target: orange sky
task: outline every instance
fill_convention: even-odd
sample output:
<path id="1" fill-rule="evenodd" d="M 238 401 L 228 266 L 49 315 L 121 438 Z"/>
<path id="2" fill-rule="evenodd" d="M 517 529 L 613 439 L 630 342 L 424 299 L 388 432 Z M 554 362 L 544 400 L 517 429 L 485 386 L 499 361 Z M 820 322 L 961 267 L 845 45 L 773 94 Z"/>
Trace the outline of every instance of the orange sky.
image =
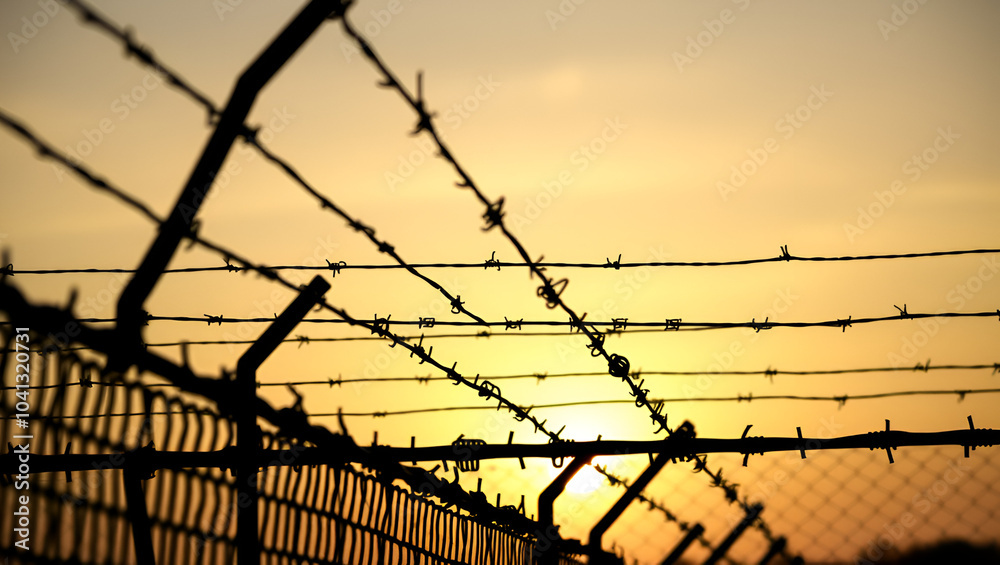
<path id="1" fill-rule="evenodd" d="M 422 70 L 425 95 L 453 152 L 488 196 L 505 197 L 509 223 L 532 255 L 555 261 L 725 260 L 775 256 L 783 244 L 795 255 L 848 255 L 998 247 L 1000 116 L 994 105 L 1000 91 L 1000 7 L 989 1 L 933 2 L 549 2 L 460 3 L 360 1 L 349 15 L 410 89 Z M 375 87 L 376 75 L 333 22 L 320 30 L 260 95 L 248 121 L 270 129 L 265 140 L 329 198 L 370 226 L 409 262 L 516 260 L 515 249 L 495 231 L 482 233 L 482 207 L 471 194 L 454 188 L 455 174 L 411 131 L 415 118 L 395 93 Z M 0 108 L 31 125 L 36 132 L 166 216 L 210 133 L 203 110 L 122 54 L 122 48 L 63 9 L 49 16 L 46 2 L 19 0 L 0 4 L 0 23 L 9 44 L 0 48 Z M 949 258 L 825 264 L 780 263 L 743 267 L 550 271 L 571 281 L 562 298 L 589 319 L 736 321 L 804 321 L 893 315 L 905 302 L 910 312 L 989 311 L 1000 306 L 997 254 Z M 852 327 L 635 334 L 608 338 L 609 348 L 645 370 L 814 369 L 949 363 L 996 363 L 997 319 L 960 319 L 929 325 L 903 321 Z M 3 171 L 0 244 L 12 252 L 14 268 L 135 267 L 156 233 L 148 221 L 36 156 L 20 139 L 0 134 L 0 167 Z M 378 251 L 257 155 L 240 147 L 201 212 L 202 235 L 266 264 L 383 263 Z M 162 5 L 103 0 L 94 4 L 221 106 L 238 74 L 302 5 L 295 2 L 175 2 Z M 998 427 L 996 396 L 978 396 L 957 403 L 950 397 L 836 403 L 677 403 L 666 407 L 672 425 L 691 418 L 702 436 L 732 437 L 752 422 L 755 434 L 786 435 L 836 419 L 839 434 L 872 432 L 890 418 L 895 429 L 930 431 L 963 427 L 969 413 L 981 427 Z M 988 372 L 820 377 L 647 378 L 652 397 L 790 394 L 840 395 L 911 389 L 996 387 Z M 605 370 L 573 338 L 498 337 L 434 340 L 434 356 L 468 375 Z M 292 295 L 253 276 L 206 273 L 164 276 L 146 307 L 152 314 L 244 317 L 281 311 Z M 260 371 L 262 381 L 425 375 L 430 371 L 382 342 L 282 346 Z M 358 317 L 457 319 L 438 292 L 398 271 L 346 271 L 335 278 L 326 299 Z M 528 425 L 486 412 L 347 420 L 353 436 L 397 445 L 449 443 L 461 433 L 486 440 L 542 441 Z M 522 269 L 501 270 L 426 270 L 484 319 L 565 319 L 546 307 Z M 396 410 L 482 403 L 468 388 L 415 383 L 303 388 L 309 412 Z M 35 300 L 64 303 L 71 288 L 79 288 L 78 315 L 111 317 L 123 279 L 112 275 L 18 275 L 14 281 Z M 547 410 L 543 416 L 571 438 L 650 438 L 648 414 L 626 405 Z M 627 397 L 625 386 L 611 378 L 504 381 L 503 395 L 520 404 Z M 257 336 L 263 325 L 215 326 L 162 322 L 147 327 L 146 342 Z M 194 348 L 193 364 L 206 374 L 233 367 L 244 346 Z M 196 249 L 179 251 L 171 266 L 217 265 L 219 258 Z M 314 337 L 367 334 L 344 327 L 312 325 L 295 330 Z M 277 406 L 288 406 L 292 395 L 278 388 L 266 393 Z M 547 475 L 541 469 L 526 488 L 530 499 Z"/>

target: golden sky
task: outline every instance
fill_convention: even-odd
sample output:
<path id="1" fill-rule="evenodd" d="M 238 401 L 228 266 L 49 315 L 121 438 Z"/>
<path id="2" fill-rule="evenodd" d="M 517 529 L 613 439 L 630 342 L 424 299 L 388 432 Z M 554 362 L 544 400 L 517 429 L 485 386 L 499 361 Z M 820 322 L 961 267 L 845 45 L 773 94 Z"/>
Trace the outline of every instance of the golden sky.
<path id="1" fill-rule="evenodd" d="M 983 1 L 693 2 L 468 2 L 364 0 L 348 15 L 412 92 L 420 70 L 427 102 L 451 150 L 488 196 L 505 198 L 508 223 L 532 255 L 554 261 L 719 261 L 777 256 L 784 244 L 794 256 L 836 256 L 998 247 L 1000 91 L 1000 5 Z M 330 199 L 375 230 L 409 262 L 517 260 L 515 250 L 497 231 L 483 232 L 482 207 L 432 149 L 426 136 L 410 136 L 415 117 L 394 92 L 376 87 L 378 76 L 333 21 L 320 30 L 260 94 L 248 121 L 265 127 L 262 139 Z M 0 108 L 166 216 L 211 132 L 204 110 L 123 53 L 121 46 L 45 0 L 11 0 L 0 3 L 0 20 L 7 44 L 0 48 Z M 776 263 L 732 268 L 550 269 L 551 276 L 570 279 L 563 299 L 590 320 L 811 321 L 893 315 L 905 303 L 910 312 L 991 311 L 1000 307 L 1000 255 L 837 263 Z M 799 369 L 994 363 L 1000 324 L 994 318 L 928 322 L 898 321 L 856 327 L 654 333 L 608 337 L 607 345 L 642 370 Z M 156 233 L 149 221 L 37 156 L 21 139 L 0 134 L 0 240 L 17 269 L 136 267 Z M 203 235 L 264 264 L 385 263 L 374 247 L 248 148 L 238 144 L 199 216 Z M 302 2 L 194 1 L 162 3 L 96 0 L 93 5 L 222 106 L 239 74 L 301 6 Z M 701 436 L 735 437 L 750 423 L 758 435 L 788 435 L 837 421 L 837 435 L 879 430 L 887 417 L 895 430 L 928 431 L 962 428 L 969 413 L 980 427 L 1000 426 L 995 395 L 847 402 L 671 403 L 666 410 L 673 425 L 691 418 Z M 988 372 L 937 372 L 828 377 L 648 377 L 651 397 L 789 394 L 841 395 L 904 390 L 996 387 Z M 435 357 L 468 375 L 606 370 L 575 338 L 498 337 L 433 340 Z M 251 274 L 166 274 L 145 307 L 157 315 L 251 317 L 281 311 L 293 295 Z M 261 381 L 425 376 L 433 371 L 379 341 L 283 345 L 261 369 Z M 327 300 L 358 317 L 459 319 L 435 290 L 401 271 L 346 271 L 334 278 Z M 377 431 L 380 443 L 438 445 L 462 435 L 493 441 L 542 441 L 528 425 L 491 412 L 469 411 L 434 415 L 347 419 L 350 432 L 364 443 Z M 486 320 L 567 318 L 546 307 L 523 268 L 424 271 Z M 469 388 L 412 383 L 301 387 L 309 413 L 359 412 L 483 404 Z M 648 413 L 624 404 L 544 411 L 568 439 L 650 439 Z M 77 315 L 112 318 L 121 275 L 21 275 L 13 280 L 35 300 L 64 304 L 71 288 L 79 288 Z M 627 397 L 625 386 L 610 377 L 501 382 L 502 394 L 519 405 Z M 157 322 L 146 329 L 146 342 L 256 337 L 265 327 Z M 208 375 L 234 366 L 245 346 L 194 347 L 193 365 Z M 221 259 L 203 251 L 181 249 L 171 267 L 219 265 Z M 508 471 L 531 501 L 550 473 L 540 462 L 530 478 Z M 294 333 L 316 337 L 368 334 L 343 326 L 301 325 Z M 276 406 L 288 406 L 292 395 L 279 387 L 265 392 Z M 672 537 L 644 555 L 652 561 L 673 543 Z M 593 521 L 586 515 L 574 525 L 583 536 Z"/>

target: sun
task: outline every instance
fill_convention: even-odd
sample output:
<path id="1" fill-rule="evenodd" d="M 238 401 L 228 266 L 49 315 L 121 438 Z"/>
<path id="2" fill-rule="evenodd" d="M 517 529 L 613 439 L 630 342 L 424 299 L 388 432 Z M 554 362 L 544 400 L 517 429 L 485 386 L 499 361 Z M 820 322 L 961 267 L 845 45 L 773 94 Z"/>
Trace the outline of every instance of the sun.
<path id="1" fill-rule="evenodd" d="M 570 493 L 577 494 L 589 494 L 601 488 L 609 485 L 607 478 L 595 469 L 594 464 L 604 466 L 610 465 L 613 466 L 617 458 L 611 457 L 596 457 L 592 463 L 582 467 L 568 483 L 565 490 Z M 553 467 L 549 467 L 548 471 L 549 481 L 553 481 L 567 466 L 569 461 L 568 458 L 566 464 L 558 468 Z"/>
<path id="2" fill-rule="evenodd" d="M 579 494 L 587 494 L 593 492 L 599 488 L 608 485 L 607 479 L 602 475 L 591 465 L 585 465 L 580 470 L 567 485 L 566 490 L 572 493 Z"/>

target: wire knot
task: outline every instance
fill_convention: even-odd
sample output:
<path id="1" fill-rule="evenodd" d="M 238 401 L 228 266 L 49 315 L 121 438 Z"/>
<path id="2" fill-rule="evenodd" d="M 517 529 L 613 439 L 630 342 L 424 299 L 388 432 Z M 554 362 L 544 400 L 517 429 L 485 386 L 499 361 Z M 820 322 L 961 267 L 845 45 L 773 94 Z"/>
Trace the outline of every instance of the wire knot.
<path id="1" fill-rule="evenodd" d="M 884 449 L 887 454 L 888 460 L 891 465 L 894 461 L 891 451 L 897 449 L 893 442 L 890 441 L 890 419 L 885 419 L 886 427 L 885 431 L 868 432 L 870 450 L 879 449 Z"/>
<path id="2" fill-rule="evenodd" d="M 505 214 L 503 210 L 504 198 L 500 197 L 495 203 L 487 204 L 487 208 L 482 217 L 486 221 L 486 225 L 481 231 L 488 231 L 493 228 L 502 225 Z"/>
<path id="3" fill-rule="evenodd" d="M 387 337 L 389 334 L 389 319 L 391 318 L 391 314 L 384 318 L 379 318 L 376 313 L 373 318 L 374 318 L 373 326 L 371 332 L 372 334 L 376 334 L 382 337 Z"/>
<path id="4" fill-rule="evenodd" d="M 336 278 L 336 275 L 340 273 L 341 269 L 347 266 L 346 262 L 341 260 L 333 263 L 326 259 L 328 265 L 328 269 L 332 271 L 332 276 Z"/>
<path id="5" fill-rule="evenodd" d="M 969 424 L 970 434 L 969 434 L 974 441 L 969 443 L 963 444 L 964 450 L 964 455 L 967 459 L 970 455 L 970 449 L 974 451 L 978 447 L 991 447 L 994 445 L 992 442 L 980 441 L 980 438 L 984 440 L 992 435 L 993 431 L 992 429 L 978 429 L 974 427 L 973 419 L 970 414 L 967 419 Z"/>
<path id="6" fill-rule="evenodd" d="M 606 268 L 612 268 L 616 270 L 620 270 L 621 262 L 621 254 L 619 254 L 618 259 L 613 262 L 608 258 L 606 258 L 606 264 L 603 266 Z"/>
<path id="7" fill-rule="evenodd" d="M 359 221 L 355 220 L 351 220 L 348 222 L 350 227 L 356 231 L 365 233 L 366 235 L 374 237 L 375 230 Z"/>
<path id="8" fill-rule="evenodd" d="M 460 314 L 462 311 L 462 306 L 465 302 L 460 300 L 460 294 L 450 300 L 451 310 L 452 314 Z"/>
<path id="9" fill-rule="evenodd" d="M 609 373 L 615 377 L 623 380 L 627 380 L 629 375 L 630 364 L 627 358 L 621 355 L 616 354 L 612 354 L 609 359 L 608 366 L 609 364 Z"/>
<path id="10" fill-rule="evenodd" d="M 413 357 L 414 354 L 421 358 L 419 364 L 424 364 L 428 356 L 432 353 L 434 347 L 430 347 L 429 351 L 426 351 L 422 344 L 424 336 L 421 334 L 418 344 L 414 346 L 411 352 L 409 357 Z"/>
<path id="11" fill-rule="evenodd" d="M 628 318 L 613 318 L 612 320 L 613 326 L 612 331 L 622 331 L 627 329 Z"/>
<path id="12" fill-rule="evenodd" d="M 537 291 L 537 295 L 545 299 L 547 308 L 552 309 L 557 307 L 561 302 L 561 295 L 568 284 L 568 279 L 565 278 L 553 283 L 546 279 L 542 286 L 538 287 Z"/>
<path id="13" fill-rule="evenodd" d="M 779 257 L 780 260 L 788 261 L 794 258 L 789 254 L 787 245 L 782 245 L 784 246 L 780 246 L 781 254 Z"/>
<path id="14" fill-rule="evenodd" d="M 521 330 L 521 326 L 523 322 L 523 318 L 516 320 L 509 320 L 506 316 L 504 317 L 505 323 L 505 331 L 513 329 Z"/>
<path id="15" fill-rule="evenodd" d="M 234 272 L 238 273 L 244 270 L 242 267 L 232 264 L 229 257 L 224 258 L 228 272 Z"/>
<path id="16" fill-rule="evenodd" d="M 665 326 L 664 331 L 679 331 L 682 319 L 678 318 L 676 319 L 665 319 Z"/>
<path id="17" fill-rule="evenodd" d="M 418 317 L 418 328 L 430 328 L 434 327 L 436 320 L 434 317 Z"/>
<path id="18" fill-rule="evenodd" d="M 752 426 L 753 425 L 747 425 L 740 439 L 749 440 L 744 443 L 748 448 L 739 452 L 744 455 L 742 466 L 747 467 L 749 456 L 755 453 L 762 455 L 765 454 L 761 445 L 760 447 L 761 440 L 764 440 L 763 436 L 752 436 L 748 437 L 747 435 Z M 751 449 L 756 446 L 760 449 Z"/>
<path id="19" fill-rule="evenodd" d="M 762 330 L 767 330 L 772 329 L 773 325 L 768 323 L 769 317 L 766 317 L 764 322 L 760 323 L 756 323 L 753 317 L 750 326 L 753 330 L 754 328 L 755 333 L 759 333 Z"/>
<path id="20" fill-rule="evenodd" d="M 484 262 L 484 269 L 488 269 L 491 267 L 495 267 L 499 272 L 501 269 L 499 261 L 495 259 L 495 251 L 491 252 L 491 257 Z"/>
<path id="21" fill-rule="evenodd" d="M 600 355 L 603 350 L 603 346 L 607 336 L 596 329 L 592 327 L 591 329 L 592 335 L 590 335 L 590 343 L 585 346 L 590 350 L 592 356 L 596 357 Z M 627 368 L 626 373 L 627 375 Z"/>
<path id="22" fill-rule="evenodd" d="M 899 311 L 899 315 L 901 319 L 907 319 L 911 318 L 910 314 L 907 311 L 907 306 L 905 303 L 902 309 L 895 305 L 893 306 Z"/>
<path id="23" fill-rule="evenodd" d="M 477 388 L 479 389 L 478 395 L 487 399 L 495 398 L 498 399 L 498 410 L 502 407 L 503 401 L 500 388 L 496 385 L 488 380 L 484 380 Z"/>
<path id="24" fill-rule="evenodd" d="M 649 416 L 654 426 L 658 426 L 656 430 L 654 430 L 654 434 L 665 430 L 669 431 L 667 423 L 667 417 L 662 414 L 665 402 L 661 401 L 658 402 L 654 405 L 649 405 L 647 400 L 651 413 Z"/>
<path id="25" fill-rule="evenodd" d="M 218 323 L 216 324 L 222 325 L 224 316 L 223 315 L 215 316 L 205 314 L 204 316 L 208 318 L 207 323 L 209 326 L 213 323 Z"/>
<path id="26" fill-rule="evenodd" d="M 640 407 L 645 406 L 648 402 L 647 396 L 650 391 L 647 389 L 643 389 L 644 379 L 639 384 L 634 386 L 633 389 L 629 391 L 629 394 L 635 398 L 635 403 L 636 407 Z"/>
<path id="27" fill-rule="evenodd" d="M 573 440 L 568 440 L 560 438 L 559 435 L 565 428 L 565 426 L 548 439 L 548 443 L 551 444 L 567 442 Z M 553 467 L 557 468 L 561 468 L 564 463 L 564 456 L 559 456 L 555 457 L 552 457 L 552 461 Z"/>

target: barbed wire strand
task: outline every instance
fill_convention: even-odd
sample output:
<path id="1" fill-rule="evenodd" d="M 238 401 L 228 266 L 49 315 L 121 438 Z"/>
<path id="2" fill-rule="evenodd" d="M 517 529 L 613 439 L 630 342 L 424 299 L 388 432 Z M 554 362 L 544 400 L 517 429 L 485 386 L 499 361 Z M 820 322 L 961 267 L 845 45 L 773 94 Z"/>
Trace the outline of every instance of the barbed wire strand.
<path id="1" fill-rule="evenodd" d="M 540 421 L 530 413 L 531 407 L 523 408 L 502 397 L 499 387 L 486 380 L 480 381 L 478 376 L 472 382 L 456 371 L 457 362 L 450 369 L 431 357 L 432 347 L 428 352 L 422 345 L 422 339 L 416 346 L 400 341 L 398 337 L 380 324 L 370 324 L 353 318 L 344 311 L 327 303 L 325 299 L 319 299 L 317 305 L 359 325 L 392 342 L 390 346 L 402 346 L 420 359 L 420 363 L 427 363 L 443 371 L 457 384 L 462 384 L 477 391 L 480 397 L 498 400 L 497 410 L 504 406 L 517 421 L 527 421 L 533 425 L 536 433 L 541 432 L 548 437 L 550 443 L 565 441 L 559 437 L 565 426 L 556 433 L 544 427 L 548 420 Z M 92 174 L 89 170 L 81 165 L 74 163 L 15 121 L 9 118 L 0 109 L 0 121 L 32 144 L 42 157 L 48 157 L 67 166 L 81 177 L 86 183 L 107 193 L 143 212 L 158 225 L 162 224 L 161 220 L 144 205 L 124 192 Z M 220 255 L 228 262 L 232 260 L 268 279 L 279 283 L 292 290 L 297 290 L 296 286 L 264 266 L 259 266 L 231 251 L 208 241 L 193 231 L 185 235 L 192 241 Z M 734 486 L 722 477 L 721 470 L 714 472 L 708 469 L 706 456 L 696 456 L 696 471 L 705 472 L 712 480 L 712 484 L 723 489 L 729 501 L 739 501 Z"/>
<path id="2" fill-rule="evenodd" d="M 533 425 L 536 432 L 541 432 L 552 441 L 560 441 L 559 432 L 552 432 L 545 427 L 546 421 L 540 421 L 530 414 L 531 408 L 525 409 L 502 396 L 500 388 L 487 380 L 480 380 L 478 375 L 471 381 L 456 370 L 457 362 L 449 368 L 431 356 L 434 347 L 425 348 L 420 339 L 416 345 L 402 340 L 388 329 L 388 324 L 383 321 L 368 322 L 353 318 L 344 310 L 328 303 L 323 297 L 316 302 L 318 306 L 335 314 L 349 323 L 369 330 L 374 334 L 390 341 L 390 347 L 401 346 L 410 352 L 410 357 L 416 356 L 421 364 L 427 363 L 444 372 L 456 385 L 461 384 L 478 392 L 479 396 L 489 401 L 494 399 L 498 401 L 497 409 L 506 408 L 517 421 L 527 421 Z M 92 174 L 83 165 L 71 163 L 68 159 L 15 121 L 9 118 L 0 109 L 0 121 L 34 145 L 41 155 L 67 165 L 89 184 L 98 188 L 142 211 L 148 212 L 148 208 L 128 195 L 125 191 L 111 185 Z M 254 272 L 295 292 L 301 289 L 262 265 L 257 265 L 235 252 L 207 240 L 194 231 L 190 231 L 186 236 L 190 240 L 220 255 L 228 261 L 233 261 Z M 148 216 L 156 223 L 160 219 L 149 211 Z"/>
<path id="3" fill-rule="evenodd" d="M 868 324 L 904 320 L 942 318 L 996 318 L 1000 321 L 1000 308 L 993 311 L 967 312 L 947 312 L 927 313 L 907 312 L 905 308 L 897 315 L 854 318 L 806 322 L 780 322 L 767 319 L 758 323 L 755 318 L 748 322 L 685 322 L 680 319 L 666 318 L 662 321 L 631 321 L 625 317 L 608 321 L 594 321 L 586 323 L 597 336 L 632 333 L 638 328 L 662 327 L 662 331 L 748 328 L 757 332 L 777 328 L 809 328 L 822 327 L 839 328 L 843 331 L 856 324 Z M 438 320 L 432 316 L 416 320 L 392 319 L 385 318 L 357 319 L 372 325 L 416 326 L 420 328 L 429 328 L 437 326 L 458 327 L 480 326 L 493 327 L 503 327 L 507 330 L 516 329 L 522 326 L 537 327 L 561 327 L 578 328 L 579 324 L 575 321 L 541 320 L 515 320 L 474 322 L 454 320 Z M 270 323 L 274 319 L 266 317 L 228 317 L 224 315 L 180 316 L 147 314 L 143 320 L 147 322 L 165 321 L 176 322 L 217 324 Z M 300 323 L 323 324 L 339 324 L 358 325 L 341 318 L 324 318 L 310 317 L 302 319 Z M 115 323 L 116 318 L 85 318 L 78 321 L 89 323 Z M 602 332 L 597 328 L 612 328 Z"/>
<path id="4" fill-rule="evenodd" d="M 851 400 L 863 400 L 893 398 L 912 396 L 943 396 L 952 395 L 957 396 L 959 401 L 971 395 L 1000 393 L 1000 388 L 989 388 L 987 389 L 941 390 L 912 390 L 850 395 L 851 394 L 824 396 L 796 395 L 755 395 L 749 392 L 745 395 L 714 397 L 678 397 L 655 399 L 653 400 L 673 403 L 688 402 L 747 402 L 771 400 L 804 401 L 820 401 L 837 402 L 841 407 Z M 487 406 L 448 406 L 444 407 L 409 409 L 409 410 L 342 413 L 344 417 L 367 417 L 380 418 L 395 416 L 442 412 L 480 410 L 491 409 Z M 557 403 L 533 404 L 532 408 L 539 409 L 622 404 L 628 404 L 633 402 L 625 399 L 599 399 Z M 338 413 L 316 413 L 312 416 L 321 417 L 337 416 Z"/>
<path id="5" fill-rule="evenodd" d="M 422 89 L 422 75 L 417 74 L 416 96 L 411 95 L 367 42 L 353 27 L 346 14 L 340 21 L 345 33 L 354 39 L 361 51 L 382 76 L 381 87 L 392 89 L 398 93 L 417 115 L 417 123 L 412 135 L 427 132 L 438 147 L 438 156 L 450 164 L 461 179 L 458 183 L 459 188 L 469 189 L 486 209 L 483 215 L 486 225 L 484 232 L 496 227 L 505 236 L 528 266 L 531 277 L 537 274 L 542 284 L 536 293 L 546 301 L 546 306 L 551 309 L 559 307 L 568 315 L 578 331 L 584 333 L 590 342 L 589 347 L 593 356 L 603 356 L 608 363 L 609 373 L 613 376 L 619 378 L 627 385 L 637 407 L 646 407 L 657 431 L 664 430 L 669 437 L 674 432 L 668 427 L 666 415 L 662 413 L 664 403 L 650 403 L 648 397 L 649 390 L 642 388 L 644 380 L 636 384 L 629 376 L 629 361 L 623 356 L 608 353 L 604 347 L 604 336 L 598 331 L 589 329 L 583 322 L 586 315 L 579 316 L 562 300 L 561 295 L 568 284 L 568 278 L 554 282 L 544 274 L 544 269 L 534 263 L 523 245 L 504 223 L 503 198 L 493 202 L 480 190 L 466 170 L 457 161 L 436 130 L 432 116 L 426 109 Z M 696 457 L 696 471 L 705 471 L 712 479 L 714 485 L 724 490 L 728 500 L 740 504 L 744 511 L 750 511 L 750 505 L 745 501 L 740 501 L 735 486 L 723 478 L 721 469 L 715 472 L 708 469 L 706 457 Z M 782 254 L 789 255 L 785 247 Z"/>
<path id="6" fill-rule="evenodd" d="M 1000 363 L 984 364 L 953 364 L 931 365 L 929 360 L 911 367 L 871 367 L 817 370 L 780 370 L 771 368 L 760 370 L 681 371 L 671 370 L 642 370 L 632 371 L 633 378 L 645 376 L 763 376 L 768 378 L 780 375 L 797 376 L 816 376 L 862 374 L 885 372 L 894 372 L 911 374 L 917 372 L 968 370 L 990 370 L 993 375 L 1000 373 Z M 321 380 L 293 380 L 258 382 L 257 388 L 322 385 L 331 387 L 357 383 L 393 383 L 406 382 L 420 384 L 442 381 L 452 381 L 447 377 L 428 376 L 392 377 L 329 378 Z M 597 372 L 567 372 L 565 373 L 530 373 L 486 375 L 480 377 L 492 381 L 528 379 L 535 379 L 538 384 L 548 379 L 605 377 L 607 373 Z M 174 346 L 184 346 L 189 342 L 178 342 L 166 344 L 144 344 L 148 347 L 169 345 Z M 63 347 L 59 351 L 90 350 L 93 348 Z M 15 386 L 0 386 L 0 390 L 13 390 Z M 57 385 L 39 386 L 26 388 L 52 388 Z M 29 348 L 29 352 L 38 353 L 42 351 Z M 302 341 L 298 339 L 287 339 L 286 342 Z M 158 386 L 175 386 L 168 383 Z M 250 339 L 244 343 L 254 343 Z M 366 339 L 383 339 L 379 337 Z"/>
<path id="7" fill-rule="evenodd" d="M 806 256 L 780 255 L 775 257 L 726 261 L 664 261 L 624 262 L 607 259 L 605 263 L 595 262 L 558 262 L 546 261 L 534 262 L 535 266 L 546 268 L 610 269 L 615 270 L 648 267 L 700 267 L 735 266 L 796 261 L 819 262 L 847 262 L 871 260 L 884 260 L 1000 253 L 1000 248 L 984 248 L 956 250 L 853 256 Z M 308 265 L 286 265 L 268 266 L 273 270 L 327 271 L 335 268 L 338 272 L 352 270 L 393 270 L 413 268 L 425 269 L 434 268 L 463 269 L 521 268 L 529 266 L 525 263 L 500 261 L 495 259 L 487 259 L 481 262 L 436 262 L 397 264 L 354 264 L 343 262 L 334 266 Z M 55 274 L 122 273 L 135 273 L 137 269 L 117 268 L 54 268 L 17 270 L 16 274 L 47 275 Z M 226 266 L 204 266 L 167 269 L 163 273 L 232 272 Z M 264 151 L 270 151 L 257 145 Z"/>
<path id="8" fill-rule="evenodd" d="M 327 198 L 305 180 L 288 161 L 283 159 L 265 147 L 257 137 L 257 129 L 244 125 L 241 134 L 245 142 L 257 149 L 264 158 L 281 169 L 284 173 L 320 202 L 322 208 L 328 210 L 345 220 L 354 230 L 364 234 L 381 252 L 389 256 L 412 275 L 420 279 L 439 292 L 448 300 L 454 314 L 464 314 L 478 322 L 484 321 L 465 308 L 459 296 L 454 296 L 440 284 L 408 264 L 403 259 L 387 241 L 379 240 L 375 235 L 375 230 L 352 217 L 343 209 Z M 133 55 L 142 63 L 152 68 L 167 78 L 169 82 L 208 110 L 211 122 L 221 116 L 221 111 L 205 96 L 201 94 L 176 72 L 161 63 L 148 47 L 135 43 L 127 29 L 120 28 L 99 14 L 80 0 L 67 0 L 68 4 L 80 13 L 82 21 L 93 25 L 124 45 L 127 55 Z M 332 270 L 335 276 L 341 267 L 341 263 L 332 263 L 328 261 L 328 265 L 324 270 Z M 217 270 L 239 271 L 227 262 Z M 172 272 L 198 272 L 199 269 L 172 270 Z M 130 272 L 127 270 L 116 270 L 112 272 Z"/>
<path id="9" fill-rule="evenodd" d="M 538 276 L 542 284 L 537 290 L 538 296 L 544 299 L 549 309 L 560 308 L 567 314 L 577 330 L 586 335 L 592 355 L 604 357 L 608 364 L 610 374 L 621 379 L 629 388 L 629 393 L 635 400 L 636 407 L 646 407 L 657 432 L 666 431 L 668 435 L 672 433 L 662 406 L 654 406 L 647 401 L 648 390 L 632 381 L 627 372 L 628 360 L 623 356 L 609 354 L 603 345 L 603 334 L 588 327 L 583 321 L 587 313 L 580 316 L 562 300 L 561 295 L 568 283 L 568 279 L 554 281 L 546 275 L 544 267 L 539 267 L 516 236 L 509 229 L 504 222 L 503 197 L 495 202 L 490 201 L 472 179 L 470 174 L 459 164 L 438 134 L 431 115 L 425 108 L 422 89 L 422 76 L 417 74 L 417 95 L 413 96 L 375 52 L 365 39 L 356 31 L 345 14 L 340 20 L 345 33 L 354 40 L 364 55 L 382 76 L 379 86 L 396 91 L 416 113 L 418 121 L 412 135 L 426 131 L 438 147 L 438 155 L 452 166 L 461 180 L 457 184 L 459 188 L 468 189 L 486 208 L 483 217 L 486 222 L 485 232 L 497 227 L 515 249 L 529 269 L 530 277 Z"/>

